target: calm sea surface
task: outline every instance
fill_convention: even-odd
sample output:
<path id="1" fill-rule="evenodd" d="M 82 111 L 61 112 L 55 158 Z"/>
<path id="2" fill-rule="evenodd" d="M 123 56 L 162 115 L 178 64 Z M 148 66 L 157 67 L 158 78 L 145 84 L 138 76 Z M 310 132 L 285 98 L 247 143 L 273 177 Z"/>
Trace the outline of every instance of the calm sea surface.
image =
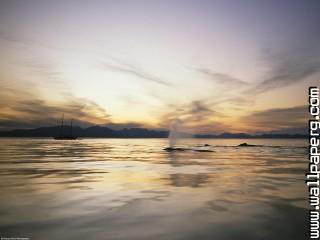
<path id="1" fill-rule="evenodd" d="M 167 139 L 86 139 L 75 141 L 57 141 L 49 139 L 0 139 L 0 237 L 28 237 L 35 240 L 40 239 L 91 239 L 132 240 L 140 239 L 163 240 L 187 240 L 191 239 L 230 240 L 278 240 L 308 239 L 307 189 L 304 183 L 304 175 L 308 164 L 307 153 L 307 140 L 291 140 L 195 139 L 183 140 L 180 144 L 184 147 L 203 149 L 200 144 L 211 144 L 206 148 L 215 152 L 198 152 L 194 151 L 170 152 L 162 151 L 167 145 Z M 262 145 L 258 147 L 233 147 L 243 142 Z"/>

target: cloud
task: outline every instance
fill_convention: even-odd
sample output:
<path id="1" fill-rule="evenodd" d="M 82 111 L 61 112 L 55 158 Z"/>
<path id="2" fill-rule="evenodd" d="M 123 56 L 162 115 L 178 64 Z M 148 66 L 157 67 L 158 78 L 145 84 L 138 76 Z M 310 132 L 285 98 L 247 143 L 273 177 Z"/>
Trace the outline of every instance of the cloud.
<path id="1" fill-rule="evenodd" d="M 301 58 L 300 57 L 299 61 L 287 59 L 288 60 L 278 61 L 277 65 L 273 68 L 268 77 L 258 84 L 253 89 L 249 90 L 257 94 L 265 92 L 273 89 L 278 88 L 286 87 L 291 85 L 302 81 L 316 74 L 320 73 L 320 62 L 316 61 L 312 61 Z M 295 56 L 295 58 L 299 58 L 299 56 Z"/>
<path id="2" fill-rule="evenodd" d="M 25 67 L 30 69 L 36 73 L 42 76 L 49 77 L 59 77 L 62 75 L 61 74 L 57 69 L 56 64 L 52 61 L 46 60 L 42 58 L 37 58 L 33 57 L 35 58 L 30 58 L 23 61 L 16 62 L 19 64 Z"/>
<path id="3" fill-rule="evenodd" d="M 135 122 L 116 123 L 112 122 L 110 123 L 104 124 L 104 126 L 111 128 L 115 130 L 118 130 L 126 128 L 142 128 L 149 127 L 144 124 Z"/>
<path id="4" fill-rule="evenodd" d="M 241 109 L 241 107 L 250 106 L 254 105 L 255 102 L 254 99 L 248 97 L 237 95 L 230 98 L 224 99 L 226 100 L 221 101 L 221 103 L 227 103 L 231 106 L 228 107 L 237 108 Z"/>
<path id="5" fill-rule="evenodd" d="M 164 116 L 168 121 L 172 121 L 174 119 L 179 118 L 186 121 L 188 120 L 191 121 L 198 121 L 210 116 L 214 114 L 215 112 L 214 110 L 210 109 L 210 107 L 202 101 L 194 101 L 189 104 L 177 107 L 172 106 L 170 107 L 175 109 Z"/>
<path id="6" fill-rule="evenodd" d="M 106 110 L 94 102 L 86 99 L 75 97 L 69 94 L 60 99 L 59 102 L 47 101 L 43 100 L 36 92 L 33 85 L 24 87 L 19 83 L 7 81 L 4 77 L 0 83 L 0 89 L 7 89 L 4 91 L 0 91 L 0 125 L 2 129 L 15 128 L 35 127 L 51 125 L 56 125 L 63 112 L 67 120 L 73 118 L 77 124 L 83 125 L 94 124 L 103 124 L 111 121 L 110 116 L 106 111 Z"/>
<path id="7" fill-rule="evenodd" d="M 208 104 L 201 101 L 194 101 L 194 102 L 175 108 L 171 106 L 172 110 L 161 117 L 162 128 L 167 128 L 178 119 L 181 122 L 180 131 L 191 133 L 214 134 L 225 132 L 245 132 L 253 134 L 267 132 L 297 134 L 295 133 L 305 134 L 307 130 L 308 114 L 308 106 L 299 106 L 288 108 L 277 108 L 254 112 L 245 116 L 236 118 L 234 117 L 227 116 L 217 111 L 211 109 Z"/>
<path id="8" fill-rule="evenodd" d="M 36 83 L 38 87 L 50 88 L 61 89 L 65 89 L 65 84 L 63 80 L 63 73 L 58 69 L 58 65 L 55 61 L 51 60 L 41 57 L 34 57 L 30 58 L 26 58 L 12 63 L 21 67 L 19 68 L 29 73 L 26 78 L 30 75 L 32 78 L 32 80 L 29 76 L 29 78 L 27 78 Z M 43 80 L 45 79 L 46 81 Z"/>
<path id="9" fill-rule="evenodd" d="M 29 36 L 25 34 L 18 33 L 14 31 L 10 30 L 10 31 L 7 30 L 2 28 L 1 30 L 0 28 L 0 40 L 6 41 L 9 43 L 18 44 L 24 46 L 38 47 L 50 50 L 61 50 L 65 51 L 68 50 L 68 49 L 52 45 L 37 39 L 40 36 Z"/>
<path id="10" fill-rule="evenodd" d="M 12 42 L 20 44 L 34 45 L 35 43 L 35 41 L 34 40 L 30 38 L 25 36 L 23 38 L 21 35 L 11 31 L 3 30 L 5 29 L 0 29 L 0 39 L 10 42 Z"/>
<path id="11" fill-rule="evenodd" d="M 169 111 L 161 117 L 160 127 L 168 129 L 170 125 L 178 120 L 180 121 L 179 127 L 180 131 L 191 133 L 207 133 L 222 132 L 226 129 L 230 129 L 230 126 L 226 124 L 223 120 L 226 116 L 223 114 L 212 109 L 209 104 L 203 101 L 192 101 L 191 103 L 180 106 L 168 106 L 171 110 Z"/>
<path id="12" fill-rule="evenodd" d="M 240 109 L 242 107 L 247 106 L 254 103 L 254 100 L 248 97 L 244 92 L 251 88 L 253 84 L 242 80 L 238 77 L 223 73 L 215 71 L 211 69 L 207 68 L 191 68 L 206 76 L 211 82 L 216 84 L 215 86 L 216 92 L 214 93 L 212 98 L 206 100 L 207 103 L 216 108 L 220 105 L 224 106 L 228 105 L 228 108 Z"/>
<path id="13" fill-rule="evenodd" d="M 126 74 L 129 74 L 139 78 L 145 80 L 155 83 L 165 86 L 170 86 L 171 84 L 163 80 L 159 77 L 152 74 L 144 70 L 137 66 L 130 63 L 125 62 L 114 58 L 110 58 L 112 59 L 114 63 L 107 62 L 103 62 L 102 66 L 103 66 L 104 69 L 110 70 Z"/>
<path id="14" fill-rule="evenodd" d="M 320 69 L 320 48 L 319 41 L 320 43 L 319 14 L 305 18 L 304 18 L 304 20 L 306 25 L 302 27 L 297 26 L 295 31 L 288 40 L 284 43 L 277 41 L 274 45 L 270 45 L 263 49 L 262 54 L 262 61 L 270 68 L 266 75 L 251 91 L 256 94 L 262 93 L 273 89 L 286 87 L 300 82 L 316 76 L 319 77 Z"/>
<path id="15" fill-rule="evenodd" d="M 254 112 L 246 116 L 239 119 L 238 120 L 241 125 L 250 132 L 282 131 L 282 132 L 289 129 L 291 133 L 295 129 L 299 130 L 307 128 L 308 118 L 308 106 L 295 106 L 297 107 L 285 108 L 278 108 L 259 111 Z"/>
<path id="16" fill-rule="evenodd" d="M 102 124 L 110 121 L 110 115 L 102 108 L 94 102 L 84 99 L 75 98 L 70 101 L 60 104 L 56 104 L 48 103 L 42 100 L 37 99 L 29 100 L 17 100 L 15 103 L 11 102 L 8 107 L 0 107 L 1 111 L 0 118 L 0 124 L 2 128 L 21 127 L 35 127 L 51 125 L 55 125 L 64 113 L 66 119 L 74 119 L 77 125 L 83 125 Z"/>
<path id="17" fill-rule="evenodd" d="M 228 87 L 240 87 L 246 86 L 250 83 L 248 83 L 233 76 L 226 74 L 214 71 L 210 69 L 206 68 L 196 68 L 197 71 L 207 76 L 211 80 L 221 85 L 225 85 Z"/>

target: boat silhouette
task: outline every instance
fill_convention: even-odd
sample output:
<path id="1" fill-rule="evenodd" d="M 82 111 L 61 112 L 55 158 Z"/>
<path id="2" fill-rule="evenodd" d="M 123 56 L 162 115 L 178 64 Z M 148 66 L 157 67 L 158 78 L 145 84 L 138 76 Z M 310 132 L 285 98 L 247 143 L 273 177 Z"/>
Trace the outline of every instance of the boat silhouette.
<path id="1" fill-rule="evenodd" d="M 77 136 L 74 136 L 73 133 L 72 129 L 73 119 L 70 120 L 70 129 L 69 133 L 65 133 L 64 130 L 64 113 L 61 120 L 61 123 L 59 131 L 59 135 L 53 138 L 56 140 L 76 140 L 77 138 Z"/>

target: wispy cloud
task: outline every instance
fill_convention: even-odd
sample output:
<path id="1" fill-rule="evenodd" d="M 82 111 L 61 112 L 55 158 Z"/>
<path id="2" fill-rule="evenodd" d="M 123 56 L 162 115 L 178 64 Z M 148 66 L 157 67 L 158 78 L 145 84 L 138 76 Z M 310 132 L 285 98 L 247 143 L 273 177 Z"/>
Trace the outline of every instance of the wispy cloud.
<path id="1" fill-rule="evenodd" d="M 65 84 L 63 78 L 63 74 L 58 68 L 58 64 L 53 60 L 46 59 L 41 57 L 33 57 L 31 58 L 21 59 L 21 60 L 11 63 L 13 64 L 17 64 L 21 67 L 19 68 L 26 71 L 34 78 L 30 81 L 36 81 L 38 85 L 38 86 L 45 85 L 46 88 L 50 87 L 61 88 L 65 88 Z"/>
<path id="2" fill-rule="evenodd" d="M 283 88 L 306 80 L 313 77 L 319 78 L 320 72 L 320 47 L 319 43 L 320 39 L 319 22 L 319 15 L 309 18 L 305 18 L 309 25 L 302 28 L 297 28 L 294 36 L 282 46 L 280 41 L 276 46 L 268 46 L 262 50 L 262 58 L 263 62 L 269 69 L 264 78 L 260 81 L 257 79 L 259 83 L 251 90 L 254 94 L 258 94 L 278 88 Z"/>
<path id="3" fill-rule="evenodd" d="M 172 85 L 168 82 L 155 75 L 150 73 L 138 66 L 131 63 L 128 63 L 121 60 L 115 58 L 111 58 L 113 61 L 113 63 L 109 61 L 110 62 L 103 62 L 101 66 L 105 69 L 114 71 L 126 74 L 132 75 L 138 78 L 149 81 L 155 83 L 165 86 L 169 86 Z"/>
<path id="4" fill-rule="evenodd" d="M 236 76 L 220 72 L 207 68 L 193 68 L 192 69 L 201 74 L 205 76 L 207 80 L 212 82 L 214 84 L 216 92 L 211 96 L 213 97 L 204 101 L 209 105 L 215 107 L 227 104 L 231 106 L 231 108 L 240 108 L 254 103 L 254 100 L 249 97 L 245 92 L 252 88 L 253 84 L 245 81 Z"/>
<path id="5" fill-rule="evenodd" d="M 207 68 L 195 68 L 197 71 L 205 75 L 211 80 L 221 85 L 224 85 L 228 87 L 232 87 L 247 86 L 249 83 L 242 80 L 236 77 L 232 76 L 231 75 L 215 71 L 212 70 Z"/>
<path id="6" fill-rule="evenodd" d="M 320 62 L 315 61 L 313 62 L 308 62 L 308 60 L 304 60 L 300 59 L 299 62 L 290 60 L 284 61 L 277 64 L 272 70 L 269 75 L 266 79 L 259 83 L 252 89 L 249 90 L 256 94 L 257 94 L 271 90 L 276 88 L 280 88 L 287 87 L 293 84 L 303 81 L 307 78 L 315 75 L 320 73 Z"/>
<path id="7" fill-rule="evenodd" d="M 49 43 L 39 39 L 39 36 L 35 35 L 29 35 L 20 33 L 22 32 L 17 32 L 12 30 L 8 30 L 1 28 L 0 31 L 0 40 L 5 41 L 8 43 L 16 44 L 22 46 L 29 46 L 44 49 L 50 50 L 67 51 L 71 50 L 69 47 L 69 49 Z"/>
<path id="8" fill-rule="evenodd" d="M 35 44 L 35 42 L 32 38 L 25 36 L 21 36 L 21 35 L 16 33 L 12 31 L 8 31 L 4 29 L 0 29 L 0 39 L 3 40 L 10 42 L 12 42 L 20 44 L 24 44 L 31 45 Z"/>

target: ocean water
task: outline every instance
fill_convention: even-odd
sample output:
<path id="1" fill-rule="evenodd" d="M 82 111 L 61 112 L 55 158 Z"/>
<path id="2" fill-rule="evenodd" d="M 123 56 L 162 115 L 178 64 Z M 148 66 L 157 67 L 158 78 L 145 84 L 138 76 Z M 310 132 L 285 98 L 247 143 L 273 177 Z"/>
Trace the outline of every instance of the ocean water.
<path id="1" fill-rule="evenodd" d="M 41 239 L 96 239 L 127 240 L 145 239 L 160 240 L 187 240 L 191 239 L 238 240 L 291 240 L 308 238 L 308 212 L 307 189 L 304 182 L 304 175 L 308 165 L 307 152 L 307 140 L 237 139 L 186 139 L 180 142 L 180 146 L 195 149 L 204 149 L 201 144 L 211 144 L 206 148 L 215 152 L 199 152 L 195 151 L 167 152 L 162 149 L 168 145 L 167 139 L 85 139 L 74 141 L 57 141 L 49 139 L 10 139 L 2 138 L 0 142 L 0 237 L 27 237 L 34 240 Z M 259 147 L 234 147 L 243 142 L 260 145 Z"/>

